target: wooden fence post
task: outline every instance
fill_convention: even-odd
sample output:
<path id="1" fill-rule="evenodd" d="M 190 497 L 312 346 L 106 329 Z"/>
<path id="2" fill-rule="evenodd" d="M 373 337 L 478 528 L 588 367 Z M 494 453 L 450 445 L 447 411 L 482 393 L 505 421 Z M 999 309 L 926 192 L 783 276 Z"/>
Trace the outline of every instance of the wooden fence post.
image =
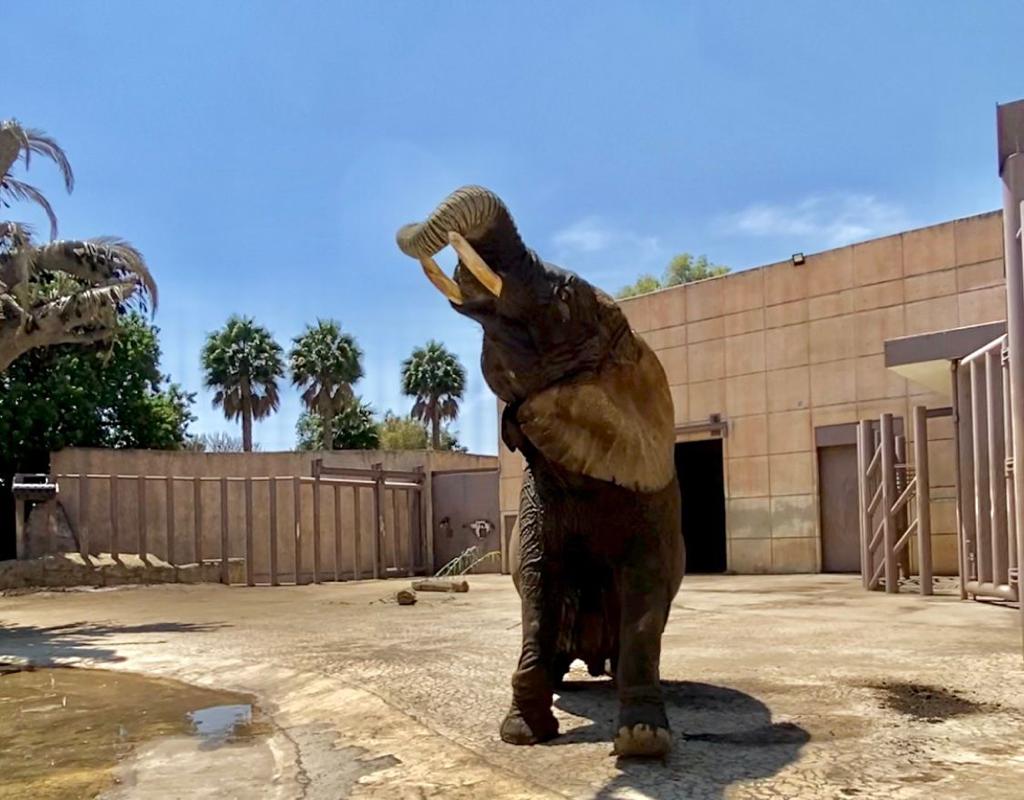
<path id="1" fill-rule="evenodd" d="M 278 547 L 277 490 L 277 478 L 271 474 L 268 485 L 269 518 L 269 547 L 270 581 L 272 586 L 279 586 L 278 571 Z"/>
<path id="2" fill-rule="evenodd" d="M 117 560 L 119 555 L 119 527 L 120 523 L 119 514 L 118 489 L 118 477 L 115 473 L 110 475 L 110 490 L 109 494 L 110 504 L 110 552 L 113 559 Z"/>
<path id="3" fill-rule="evenodd" d="M 359 485 L 354 485 L 353 490 L 354 522 L 354 580 L 361 580 L 361 508 L 360 499 L 361 491 Z"/>
<path id="4" fill-rule="evenodd" d="M 342 546 L 341 513 L 340 488 L 336 483 L 333 487 L 334 513 L 334 545 L 335 549 L 334 556 L 334 577 L 336 582 L 340 582 L 342 578 L 341 561 L 342 563 Z"/>
<path id="5" fill-rule="evenodd" d="M 245 558 L 246 582 L 248 586 L 255 586 L 254 572 L 253 514 L 253 501 L 252 476 L 247 476 L 244 480 L 245 514 Z"/>
<path id="6" fill-rule="evenodd" d="M 202 532 L 203 524 L 202 501 L 202 485 L 201 478 L 197 476 L 193 478 L 193 496 L 194 526 L 193 535 L 194 559 L 197 566 L 202 565 Z"/>
<path id="7" fill-rule="evenodd" d="M 296 475 L 293 479 L 293 513 L 294 527 L 293 531 L 294 541 L 294 581 L 296 585 L 301 585 L 302 582 L 300 576 L 302 547 L 301 534 L 301 478 Z"/>
<path id="8" fill-rule="evenodd" d="M 166 493 L 165 497 L 166 505 L 166 533 L 167 537 L 166 550 L 167 560 L 170 565 L 176 566 L 175 530 L 174 485 L 174 477 L 170 474 L 166 476 Z"/>
<path id="9" fill-rule="evenodd" d="M 88 562 L 90 545 L 89 538 L 89 498 L 88 477 L 84 468 L 79 477 L 79 483 L 78 487 L 79 491 L 79 524 L 78 529 L 79 547 L 79 551 L 83 558 Z"/>
<path id="10" fill-rule="evenodd" d="M 221 477 L 220 482 L 221 504 L 221 529 L 220 533 L 221 539 L 221 571 L 220 569 L 221 582 L 226 585 L 230 585 L 229 558 L 229 526 L 228 491 L 228 482 L 226 477 Z"/>
<path id="11" fill-rule="evenodd" d="M 142 474 L 137 476 L 137 484 L 138 524 L 139 528 L 138 533 L 138 549 L 140 558 L 145 562 L 148 557 L 148 528 L 146 490 L 146 476 Z"/>
<path id="12" fill-rule="evenodd" d="M 374 525 L 372 542 L 373 572 L 374 579 L 379 579 L 381 574 L 380 553 L 380 543 L 385 532 L 383 503 L 384 499 L 384 479 L 381 464 L 375 464 L 371 467 L 374 472 L 373 499 L 373 507 Z"/>
<path id="13" fill-rule="evenodd" d="M 321 581 L 320 575 L 321 561 L 321 490 L 320 467 L 321 463 L 318 458 L 313 464 L 313 582 L 318 585 Z"/>

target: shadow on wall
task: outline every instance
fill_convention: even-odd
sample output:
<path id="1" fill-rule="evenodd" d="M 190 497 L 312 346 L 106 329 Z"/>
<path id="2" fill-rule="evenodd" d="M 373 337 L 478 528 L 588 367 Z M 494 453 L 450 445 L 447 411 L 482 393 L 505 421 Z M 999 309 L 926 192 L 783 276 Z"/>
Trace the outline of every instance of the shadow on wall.
<path id="1" fill-rule="evenodd" d="M 735 689 L 694 682 L 663 681 L 664 694 L 674 738 L 673 750 L 666 763 L 619 760 L 620 774 L 596 794 L 595 798 L 615 798 L 627 795 L 629 789 L 653 800 L 718 800 L 725 797 L 728 786 L 740 781 L 751 781 L 770 777 L 798 759 L 801 749 L 811 738 L 806 730 L 792 723 L 773 723 L 770 709 L 758 699 Z M 617 695 L 611 681 L 568 681 L 562 688 L 557 707 L 574 715 L 592 719 L 592 724 L 572 731 L 552 741 L 551 746 L 587 742 L 611 742 L 618 708 Z"/>
<path id="2" fill-rule="evenodd" d="M 200 633 L 225 627 L 224 623 L 197 624 L 189 623 L 154 623 L 122 626 L 111 624 L 80 622 L 46 627 L 9 625 L 0 623 L 0 661 L 5 655 L 27 659 L 34 667 L 80 659 L 107 662 L 119 662 L 125 659 L 116 652 L 117 644 L 128 644 L 127 638 L 134 635 Z M 147 639 L 145 643 L 153 645 L 167 645 L 167 639 Z"/>

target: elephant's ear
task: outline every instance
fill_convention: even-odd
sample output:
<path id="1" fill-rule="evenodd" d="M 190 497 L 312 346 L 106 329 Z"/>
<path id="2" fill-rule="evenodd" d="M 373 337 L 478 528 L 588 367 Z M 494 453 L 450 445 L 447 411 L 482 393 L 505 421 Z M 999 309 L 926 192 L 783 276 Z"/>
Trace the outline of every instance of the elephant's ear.
<path id="1" fill-rule="evenodd" d="M 518 409 L 517 418 L 526 437 L 545 457 L 570 471 L 639 491 L 652 492 L 664 488 L 674 476 L 674 413 L 665 373 L 658 359 L 645 342 L 629 333 L 632 340 L 629 357 L 609 362 L 595 374 L 551 387 L 527 399 Z"/>

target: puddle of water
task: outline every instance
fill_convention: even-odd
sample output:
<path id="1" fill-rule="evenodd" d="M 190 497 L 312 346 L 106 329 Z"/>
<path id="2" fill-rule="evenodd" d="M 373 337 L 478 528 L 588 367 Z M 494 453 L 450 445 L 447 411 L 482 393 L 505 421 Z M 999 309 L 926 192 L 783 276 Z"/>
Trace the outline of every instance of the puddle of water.
<path id="1" fill-rule="evenodd" d="M 113 783 L 113 767 L 141 743 L 164 735 L 198 735 L 206 748 L 262 735 L 269 729 L 246 695 L 196 687 L 174 681 L 121 672 L 70 668 L 48 668 L 0 674 L 0 741 L 0 800 L 31 797 L 41 800 L 79 800 L 94 797 Z"/>

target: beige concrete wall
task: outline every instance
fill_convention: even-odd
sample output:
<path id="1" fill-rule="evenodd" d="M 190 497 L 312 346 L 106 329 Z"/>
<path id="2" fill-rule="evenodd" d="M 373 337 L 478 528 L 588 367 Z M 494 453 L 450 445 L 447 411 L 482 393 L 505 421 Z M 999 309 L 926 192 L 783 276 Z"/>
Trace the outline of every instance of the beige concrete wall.
<path id="1" fill-rule="evenodd" d="M 992 212 L 807 256 L 801 267 L 786 261 L 621 301 L 634 328 L 654 347 L 669 376 L 677 424 L 706 420 L 710 413 L 720 413 L 730 422 L 725 451 L 729 569 L 741 573 L 817 571 L 820 555 L 815 428 L 892 413 L 904 416 L 909 431 L 913 405 L 946 406 L 949 401 L 916 387 L 884 367 L 883 342 L 889 338 L 1005 319 L 1001 212 Z M 932 476 L 938 498 L 933 504 L 935 566 L 941 574 L 956 571 L 951 429 L 948 420 L 931 421 Z M 521 460 L 501 447 L 501 512 L 516 512 Z"/>
<path id="2" fill-rule="evenodd" d="M 149 553 L 168 559 L 168 508 L 173 515 L 175 563 L 186 563 L 196 558 L 195 478 L 275 477 L 279 571 L 294 573 L 295 555 L 294 482 L 286 478 L 311 475 L 312 460 L 322 456 L 326 465 L 367 469 L 380 462 L 386 470 L 407 471 L 422 467 L 428 474 L 440 470 L 492 468 L 498 464 L 496 457 L 446 452 L 416 451 L 365 451 L 246 453 L 200 453 L 184 451 L 69 449 L 51 455 L 51 471 L 57 475 L 92 475 L 151 476 L 145 487 L 145 543 Z M 324 487 L 320 499 L 320 530 L 321 570 L 334 573 L 336 542 L 340 539 L 339 572 L 354 575 L 357 561 L 364 577 L 372 571 L 372 490 L 359 488 L 359 521 L 356 525 L 354 487 Z M 410 510 L 408 492 L 388 490 L 383 508 L 388 535 L 381 543 L 384 565 L 405 566 L 409 557 Z M 113 514 L 109 479 L 90 479 L 86 499 L 90 552 L 110 552 Z M 200 481 L 200 554 L 204 559 L 221 557 L 221 484 L 216 481 Z M 140 524 L 138 480 L 118 480 L 116 511 L 119 551 L 138 552 Z M 254 569 L 258 576 L 269 574 L 271 517 L 269 480 L 253 482 Z M 242 481 L 231 481 L 227 488 L 229 558 L 245 556 L 245 487 Z M 300 485 L 300 573 L 311 574 L 313 567 L 314 502 L 312 484 Z M 60 479 L 60 500 L 77 531 L 83 520 L 78 479 Z M 429 560 L 433 538 L 427 535 L 419 561 Z M 427 479 L 423 520 L 430 519 L 430 483 Z M 168 504 L 168 476 L 175 476 L 172 503 Z"/>

